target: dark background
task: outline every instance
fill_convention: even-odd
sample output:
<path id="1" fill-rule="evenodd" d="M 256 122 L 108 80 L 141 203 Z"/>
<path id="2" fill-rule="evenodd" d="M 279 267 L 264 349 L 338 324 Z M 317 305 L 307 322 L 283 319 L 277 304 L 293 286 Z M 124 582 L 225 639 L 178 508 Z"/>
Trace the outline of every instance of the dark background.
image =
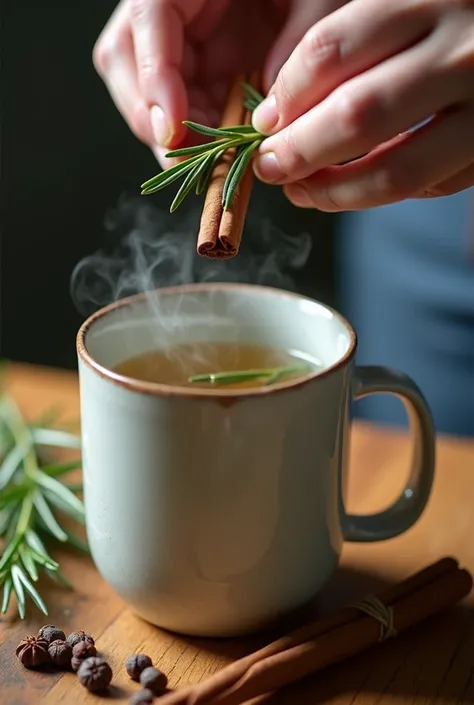
<path id="1" fill-rule="evenodd" d="M 3 358 L 71 368 L 76 367 L 75 334 L 84 316 L 77 312 L 70 295 L 70 277 L 76 263 L 102 246 L 105 237 L 104 218 L 109 210 L 116 207 L 119 197 L 138 196 L 140 183 L 155 173 L 157 166 L 153 156 L 129 131 L 93 69 L 91 55 L 94 42 L 115 6 L 115 0 L 84 0 L 77 2 L 28 0 L 21 2 L 1 1 L 2 58 L 1 75 L 2 161 L 1 212 L 1 354 Z M 279 189 L 262 187 L 259 183 L 253 194 L 252 211 L 268 218 L 290 236 L 307 230 L 313 237 L 313 249 L 304 269 L 297 274 L 296 289 L 330 303 L 334 303 L 333 257 L 331 231 L 333 219 L 323 214 L 297 210 L 287 203 Z M 153 196 L 153 204 L 165 208 L 170 200 L 170 191 Z M 249 239 L 246 250 L 253 246 Z"/>

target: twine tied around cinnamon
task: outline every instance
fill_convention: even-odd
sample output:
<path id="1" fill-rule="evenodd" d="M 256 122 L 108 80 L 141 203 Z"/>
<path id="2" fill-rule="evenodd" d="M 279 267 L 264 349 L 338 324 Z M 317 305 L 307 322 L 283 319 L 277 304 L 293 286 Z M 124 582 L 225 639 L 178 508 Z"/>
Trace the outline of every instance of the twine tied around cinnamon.
<path id="1" fill-rule="evenodd" d="M 394 626 L 394 616 L 393 607 L 385 604 L 374 595 L 369 595 L 361 600 L 351 604 L 350 606 L 375 619 L 380 624 L 380 634 L 379 641 L 382 642 L 391 637 L 396 636 L 397 632 Z"/>

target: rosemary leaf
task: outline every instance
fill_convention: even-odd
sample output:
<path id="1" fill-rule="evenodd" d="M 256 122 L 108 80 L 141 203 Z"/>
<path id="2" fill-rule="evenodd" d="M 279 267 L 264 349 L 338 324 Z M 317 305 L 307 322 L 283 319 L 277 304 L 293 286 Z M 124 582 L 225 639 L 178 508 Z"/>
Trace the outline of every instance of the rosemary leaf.
<path id="1" fill-rule="evenodd" d="M 206 382 L 214 384 L 231 384 L 244 381 L 249 381 L 267 376 L 269 374 L 269 370 L 265 369 L 256 369 L 254 370 L 236 371 L 202 374 L 189 377 L 188 381 L 191 383 L 201 383 Z"/>
<path id="2" fill-rule="evenodd" d="M 73 492 L 55 479 L 39 471 L 37 472 L 37 482 L 54 496 L 60 498 L 63 504 L 71 509 L 76 517 L 81 517 L 81 522 L 84 518 L 84 507 L 82 502 L 77 498 Z"/>
<path id="3" fill-rule="evenodd" d="M 143 184 L 142 185 L 142 194 L 147 195 L 159 191 L 172 183 L 194 166 L 195 161 L 199 160 L 201 156 L 197 156 L 176 164 L 163 171 Z"/>
<path id="4" fill-rule="evenodd" d="M 25 533 L 25 538 L 28 545 L 35 551 L 39 554 L 44 556 L 46 560 L 49 560 L 49 556 L 43 543 L 35 531 L 30 529 Z"/>
<path id="5" fill-rule="evenodd" d="M 253 112 L 256 108 L 258 105 L 259 104 L 255 101 L 251 99 L 247 99 L 244 103 L 244 107 L 251 112 Z"/>
<path id="6" fill-rule="evenodd" d="M 21 506 L 21 500 L 19 501 L 15 501 L 12 505 L 7 507 L 0 512 L 0 536 L 4 536 L 8 532 L 15 523 L 18 517 Z"/>
<path id="7" fill-rule="evenodd" d="M 0 510 L 0 537 L 3 537 L 7 531 L 11 523 L 13 515 L 14 515 L 19 505 L 19 502 L 1 509 Z"/>
<path id="8" fill-rule="evenodd" d="M 9 605 L 12 592 L 13 584 L 11 577 L 7 576 L 3 585 L 3 595 L 2 600 L 1 611 L 0 609 L 1 614 L 5 614 L 7 612 Z"/>
<path id="9" fill-rule="evenodd" d="M 36 551 L 33 548 L 29 547 L 29 551 L 32 558 L 40 565 L 45 568 L 49 570 L 54 570 L 52 571 L 58 570 L 59 564 L 46 556 Z"/>
<path id="10" fill-rule="evenodd" d="M 200 176 L 196 186 L 196 194 L 199 195 L 207 190 L 210 178 L 212 174 L 217 163 L 226 150 L 222 149 L 215 154 L 213 154 L 212 158 L 207 164 Z"/>
<path id="11" fill-rule="evenodd" d="M 0 469 L 0 490 L 3 490 L 8 485 L 19 466 L 23 460 L 29 449 L 29 445 L 25 443 L 13 448 L 8 454 L 4 460 Z"/>
<path id="12" fill-rule="evenodd" d="M 17 527 L 20 515 L 22 510 L 23 504 L 23 500 L 16 503 L 10 517 L 10 520 L 4 534 L 5 540 L 5 545 L 12 541 L 17 533 Z"/>
<path id="13" fill-rule="evenodd" d="M 224 183 L 222 195 L 222 206 L 224 206 L 226 201 L 229 186 L 235 172 L 238 168 L 244 149 L 241 147 L 236 150 L 234 160 L 228 172 Z"/>
<path id="14" fill-rule="evenodd" d="M 13 556 L 17 550 L 20 544 L 22 539 L 22 535 L 16 535 L 12 537 L 12 538 L 4 549 L 2 557 L 0 561 L 0 571 L 2 571 L 5 566 L 7 566 L 10 560 Z"/>
<path id="15" fill-rule="evenodd" d="M 246 82 L 242 82 L 241 85 L 244 91 L 245 95 L 247 99 L 253 99 L 258 104 L 264 100 L 264 97 L 256 89 Z"/>
<path id="16" fill-rule="evenodd" d="M 264 384 L 267 386 L 273 384 L 277 382 L 282 378 L 287 376 L 291 374 L 302 373 L 309 373 L 313 369 L 309 363 L 308 364 L 300 365 L 296 366 L 277 369 L 273 372 L 273 374 L 266 379 Z"/>
<path id="17" fill-rule="evenodd" d="M 81 445 L 80 440 L 76 435 L 64 431 L 53 429 L 41 429 L 33 429 L 31 433 L 35 444 L 72 449 L 80 449 Z"/>
<path id="18" fill-rule="evenodd" d="M 13 589 L 15 593 L 17 601 L 18 610 L 21 618 L 24 619 L 25 615 L 25 596 L 22 582 L 19 578 L 18 573 L 18 566 L 14 564 L 11 570 L 11 576 L 13 583 Z"/>
<path id="19" fill-rule="evenodd" d="M 287 372 L 281 370 L 277 370 L 265 380 L 264 385 L 267 386 L 274 384 L 281 378 L 285 376 Z"/>
<path id="20" fill-rule="evenodd" d="M 35 531 L 28 530 L 25 536 L 26 542 L 32 555 L 36 562 L 48 569 L 52 570 L 56 570 L 59 568 L 59 564 L 50 557 L 43 543 Z"/>
<path id="21" fill-rule="evenodd" d="M 45 498 L 54 506 L 65 514 L 71 517 L 81 524 L 85 524 L 85 520 L 84 513 L 82 507 L 79 511 L 72 505 L 66 501 L 60 496 L 46 489 Z M 82 505 L 82 503 L 73 495 L 78 502 Z"/>
<path id="22" fill-rule="evenodd" d="M 223 205 L 225 210 L 229 210 L 231 207 L 233 198 L 236 190 L 251 160 L 254 151 L 258 148 L 260 141 L 256 141 L 247 146 L 246 147 L 235 161 L 228 173 L 224 186 Z"/>
<path id="23" fill-rule="evenodd" d="M 224 132 L 229 132 L 241 135 L 253 134 L 258 139 L 261 135 L 256 132 L 252 125 L 238 125 L 240 126 L 222 127 L 218 128 Z"/>
<path id="24" fill-rule="evenodd" d="M 205 152 L 211 151 L 219 148 L 219 146 L 224 144 L 228 141 L 229 137 L 227 134 L 225 138 L 204 144 L 194 145 L 196 146 L 185 147 L 170 151 L 164 155 L 168 158 L 171 158 L 185 156 L 201 155 Z"/>
<path id="25" fill-rule="evenodd" d="M 51 477 L 57 477 L 70 472 L 81 468 L 81 463 L 79 460 L 75 460 L 68 463 L 65 463 L 42 466 L 41 471 L 45 474 Z"/>
<path id="26" fill-rule="evenodd" d="M 261 378 L 266 378 L 275 380 L 290 374 L 301 373 L 309 373 L 313 369 L 309 363 L 299 365 L 275 368 L 252 369 L 246 370 L 225 371 L 221 372 L 202 374 L 189 377 L 188 380 L 191 383 L 232 384 L 240 382 L 250 381 Z"/>
<path id="27" fill-rule="evenodd" d="M 16 535 L 17 533 L 22 539 L 28 528 L 33 510 L 34 497 L 33 492 L 29 491 L 24 497 L 21 504 L 21 508 L 16 527 Z"/>
<path id="28" fill-rule="evenodd" d="M 36 605 L 45 615 L 48 615 L 48 611 L 46 605 L 41 597 L 38 592 L 18 565 L 14 565 L 12 568 L 12 576 L 15 581 L 15 573 L 18 577 L 18 579 L 29 594 Z"/>
<path id="29" fill-rule="evenodd" d="M 28 592 L 31 598 L 37 607 L 43 614 L 48 615 L 48 609 L 45 604 L 43 599 L 32 583 L 28 579 L 24 572 L 16 565 L 14 565 L 11 571 L 15 570 L 18 571 L 18 577 L 26 591 Z"/>
<path id="30" fill-rule="evenodd" d="M 177 209 L 184 199 L 190 192 L 196 184 L 200 175 L 205 167 L 208 160 L 208 157 L 201 159 L 188 174 L 179 189 L 170 207 L 170 213 L 173 213 Z"/>
<path id="31" fill-rule="evenodd" d="M 225 130 L 225 131 L 220 128 L 213 128 L 190 121 L 186 120 L 182 122 L 185 126 L 197 133 L 209 136 L 224 137 L 228 137 L 229 130 Z"/>
<path id="32" fill-rule="evenodd" d="M 67 542 L 67 535 L 58 523 L 45 499 L 43 494 L 37 492 L 34 501 L 34 505 L 47 530 L 57 539 L 62 542 Z"/>
<path id="33" fill-rule="evenodd" d="M 21 502 L 24 497 L 30 488 L 25 484 L 21 484 L 19 485 L 14 485 L 9 489 L 2 491 L 0 499 L 0 512 L 12 504 L 14 502 Z M 3 532 L 0 528 L 0 536 Z"/>
<path id="34" fill-rule="evenodd" d="M 38 573 L 37 568 L 30 549 L 26 546 L 22 545 L 19 550 L 19 554 L 25 568 L 28 573 L 33 581 L 37 581 L 39 576 Z"/>

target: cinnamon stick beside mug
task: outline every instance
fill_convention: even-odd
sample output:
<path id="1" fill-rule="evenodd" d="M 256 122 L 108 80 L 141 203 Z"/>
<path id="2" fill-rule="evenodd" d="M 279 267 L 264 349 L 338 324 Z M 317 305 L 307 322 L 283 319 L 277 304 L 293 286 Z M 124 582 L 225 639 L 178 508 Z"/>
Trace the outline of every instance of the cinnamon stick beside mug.
<path id="1" fill-rule="evenodd" d="M 388 588 L 367 602 L 381 611 L 378 617 L 365 612 L 365 603 L 354 604 L 327 618 L 306 626 L 231 664 L 201 683 L 170 694 L 161 699 L 162 705 L 240 705 L 259 696 L 273 692 L 326 667 L 340 661 L 408 628 L 467 596 L 472 587 L 472 577 L 467 571 L 460 568 L 453 558 L 445 558 L 424 569 L 397 585 Z M 385 619 L 385 614 L 390 619 L 390 628 Z"/>

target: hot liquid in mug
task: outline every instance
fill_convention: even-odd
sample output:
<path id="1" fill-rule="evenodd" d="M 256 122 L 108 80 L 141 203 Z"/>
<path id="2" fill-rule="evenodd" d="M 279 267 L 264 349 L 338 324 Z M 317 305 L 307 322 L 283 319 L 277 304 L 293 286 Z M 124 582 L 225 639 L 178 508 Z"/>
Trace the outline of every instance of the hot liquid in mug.
<path id="1" fill-rule="evenodd" d="M 336 569 L 343 541 L 374 541 L 390 539 L 408 530 L 421 516 L 431 492 L 435 459 L 435 436 L 431 414 L 422 395 L 412 379 L 384 367 L 355 367 L 356 333 L 343 317 L 326 306 L 302 296 L 270 288 L 235 284 L 198 284 L 159 290 L 152 295 L 127 298 L 94 314 L 80 327 L 77 343 L 79 363 L 86 519 L 88 538 L 95 563 L 106 582 L 144 619 L 170 631 L 203 636 L 231 636 L 259 630 L 311 600 Z M 322 366 L 311 374 L 252 389 L 174 387 L 135 380 L 113 371 L 123 361 L 151 350 L 202 341 L 254 343 L 282 350 L 297 350 Z M 410 418 L 414 449 L 411 473 L 402 493 L 387 510 L 368 516 L 348 515 L 343 507 L 348 479 L 349 403 L 368 394 L 389 392 L 403 399 Z"/>

